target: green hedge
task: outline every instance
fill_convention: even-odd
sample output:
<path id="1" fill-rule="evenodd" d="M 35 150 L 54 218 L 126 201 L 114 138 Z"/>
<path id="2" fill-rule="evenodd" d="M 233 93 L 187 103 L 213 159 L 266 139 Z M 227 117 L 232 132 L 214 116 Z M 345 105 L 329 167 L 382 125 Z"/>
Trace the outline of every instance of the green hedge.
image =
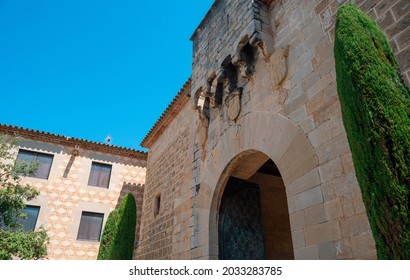
<path id="1" fill-rule="evenodd" d="M 134 247 L 136 223 L 136 204 L 133 195 L 127 194 L 123 199 L 118 210 L 112 211 L 109 216 L 105 225 L 101 241 L 98 257 L 99 260 L 132 260 Z"/>
<path id="2" fill-rule="evenodd" d="M 336 22 L 334 52 L 337 77 L 337 87 L 340 99 L 344 124 L 352 154 L 357 178 L 359 183 L 376 244 L 378 259 L 410 259 L 410 222 L 409 203 L 410 185 L 408 181 L 410 174 L 410 96 L 409 91 L 404 84 L 393 53 L 385 34 L 369 17 L 352 4 L 347 4 L 338 9 Z"/>
<path id="3" fill-rule="evenodd" d="M 109 215 L 106 222 L 101 239 L 98 256 L 97 259 L 100 260 L 105 260 L 110 259 L 110 255 L 112 240 L 114 239 L 116 232 L 118 217 L 118 212 L 117 210 L 113 210 Z"/>

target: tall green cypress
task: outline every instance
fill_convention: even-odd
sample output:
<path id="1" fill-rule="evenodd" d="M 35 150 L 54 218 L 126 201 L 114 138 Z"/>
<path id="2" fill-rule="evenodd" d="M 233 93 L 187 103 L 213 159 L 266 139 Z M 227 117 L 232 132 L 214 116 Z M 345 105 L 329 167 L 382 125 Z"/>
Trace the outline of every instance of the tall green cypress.
<path id="1" fill-rule="evenodd" d="M 102 235 L 100 243 L 99 251 L 97 259 L 100 260 L 105 260 L 110 259 L 111 246 L 117 230 L 118 212 L 117 210 L 113 210 L 109 215 L 106 222 Z"/>
<path id="2" fill-rule="evenodd" d="M 361 190 L 376 245 L 378 258 L 383 259 L 410 259 L 410 185 L 409 181 L 410 173 L 410 95 L 409 90 L 404 84 L 394 54 L 384 33 L 369 17 L 352 4 L 347 4 L 338 9 L 336 22 L 334 51 L 337 79 L 337 87 L 341 105 L 343 120 L 352 154 L 356 174 Z"/>
<path id="3" fill-rule="evenodd" d="M 136 215 L 137 213 L 135 200 L 132 194 L 127 194 L 123 199 L 118 210 L 111 212 L 107 220 L 103 233 L 98 256 L 98 259 L 111 260 L 132 260 L 134 247 L 136 223 Z"/>

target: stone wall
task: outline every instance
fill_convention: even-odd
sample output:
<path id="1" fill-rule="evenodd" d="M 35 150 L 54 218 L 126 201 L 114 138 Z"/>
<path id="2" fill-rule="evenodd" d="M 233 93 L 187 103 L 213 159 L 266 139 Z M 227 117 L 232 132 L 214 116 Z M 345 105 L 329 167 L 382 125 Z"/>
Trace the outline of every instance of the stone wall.
<path id="1" fill-rule="evenodd" d="M 238 75 L 237 87 L 241 87 L 240 112 L 236 120 L 229 118 L 230 105 L 225 98 L 233 92 L 222 82 L 224 102 L 209 109 L 209 126 L 205 161 L 195 156 L 200 174 L 193 174 L 194 181 L 202 186 L 197 199 L 203 202 L 194 209 L 197 213 L 193 218 L 198 227 L 194 234 L 194 250 L 199 258 L 216 258 L 217 254 L 212 225 L 212 212 L 217 216 L 217 200 L 223 190 L 221 183 L 229 172 L 229 162 L 246 150 L 261 150 L 277 164 L 286 187 L 295 259 L 319 259 L 376 258 L 374 243 L 354 172 L 349 148 L 344 130 L 336 88 L 332 40 L 328 33 L 323 31 L 323 20 L 315 11 L 319 1 L 272 1 L 267 14 L 262 7 L 252 10 L 258 15 L 263 25 L 272 27 L 271 39 L 265 36 L 259 36 L 259 42 L 248 41 L 254 51 L 255 59 L 253 63 L 254 73 L 248 76 Z M 195 87 L 204 82 L 200 95 L 212 97 L 212 86 L 206 84 L 209 80 L 201 78 L 195 71 L 205 64 L 196 65 L 194 59 L 193 87 L 192 96 L 196 99 Z M 203 46 L 195 49 L 194 58 L 205 53 L 211 56 L 213 49 L 196 41 L 202 34 L 213 27 L 202 27 L 194 38 L 194 45 Z M 236 14 L 243 6 L 221 2 L 225 9 L 212 11 L 218 19 L 220 11 Z M 208 21 L 207 25 L 230 30 L 240 30 L 240 21 L 224 22 L 231 27 L 222 27 L 218 21 Z M 235 57 L 242 46 L 238 45 L 221 51 L 218 55 L 225 58 Z M 206 70 L 206 74 L 218 71 L 217 67 L 224 67 L 223 63 Z M 286 120 L 283 125 L 277 123 L 283 116 Z M 211 215 L 210 221 L 200 216 L 209 217 L 209 211 Z M 254 1 L 253 5 L 258 5 L 258 1 Z M 266 134 L 266 128 L 272 132 Z M 224 36 L 230 38 L 231 34 Z"/>
<path id="2" fill-rule="evenodd" d="M 333 45 L 334 14 L 338 6 L 346 1 L 309 1 L 293 0 L 259 1 L 243 0 L 239 1 L 217 0 L 191 38 L 194 46 L 192 78 L 190 92 L 191 104 L 180 110 L 171 123 L 155 132 L 160 136 L 148 142 L 155 142 L 149 149 L 147 183 L 145 191 L 141 239 L 137 257 L 143 259 L 218 259 L 217 225 L 219 206 L 226 183 L 230 176 L 255 172 L 270 157 L 279 169 L 286 193 L 274 204 L 289 214 L 293 253 L 284 251 L 282 257 L 293 256 L 297 259 L 376 259 L 375 246 L 355 174 L 350 151 L 343 124 L 337 92 Z M 408 5 L 402 1 L 357 1 L 361 8 L 378 20 L 391 38 L 402 69 L 408 76 Z M 264 210 L 265 220 L 286 221 L 284 215 L 271 216 Z M 159 213 L 155 214 L 155 201 L 159 194 L 161 198 Z M 269 180 L 264 180 L 264 194 L 273 193 L 266 188 Z M 271 247 L 277 246 L 267 236 L 266 243 Z M 269 204 L 268 200 L 262 198 L 263 204 Z M 239 170 L 238 165 L 247 167 Z"/>
<path id="3" fill-rule="evenodd" d="M 321 1 L 316 1 L 315 12 L 321 18 L 322 28 L 325 33 L 333 40 L 334 34 L 335 14 L 339 6 L 348 2 L 354 2 L 365 12 L 376 21 L 379 26 L 383 29 L 390 40 L 391 45 L 397 58 L 404 79 L 408 87 L 410 84 L 410 5 L 409 1 L 403 0 L 385 0 L 381 1 L 369 0 L 358 0 L 354 1 L 342 0 L 323 0 Z"/>
<path id="4" fill-rule="evenodd" d="M 190 130 L 190 123 L 193 117 L 194 110 L 187 107 L 175 117 L 173 122 L 163 133 L 154 145 L 150 149 L 147 165 L 147 176 L 146 181 L 147 187 L 145 191 L 144 198 L 143 214 L 140 243 L 137 252 L 137 259 L 189 259 L 190 229 L 191 225 L 190 218 L 192 214 L 192 192 L 189 187 L 191 178 L 192 165 L 192 144 L 190 140 L 195 137 Z M 160 205 L 157 213 L 155 213 L 157 205 L 156 205 L 158 197 L 160 197 Z"/>
<path id="5" fill-rule="evenodd" d="M 235 41 L 242 37 L 241 33 L 248 28 L 254 28 L 254 15 L 251 1 L 239 0 L 234 2 L 227 0 L 220 0 L 215 2 L 211 9 L 192 37 L 194 49 L 192 77 L 193 83 L 192 88 L 195 90 L 200 84 L 205 82 L 211 75 L 211 71 L 217 71 L 225 58 L 221 55 L 228 53 L 232 53 L 236 47 Z M 242 9 L 232 9 L 232 5 L 241 5 Z"/>
<path id="6" fill-rule="evenodd" d="M 136 199 L 138 215 L 137 222 L 137 238 L 139 232 L 145 179 L 146 165 L 145 160 L 100 153 L 79 148 L 79 155 L 72 155 L 72 148 L 65 146 L 24 139 L 18 143 L 20 148 L 54 155 L 50 174 L 48 179 L 41 179 L 30 177 L 26 177 L 22 180 L 33 186 L 40 191 L 40 195 L 33 201 L 26 203 L 30 205 L 36 205 L 41 207 L 36 227 L 43 226 L 47 229 L 49 237 L 48 254 L 47 258 L 57 260 L 92 260 L 97 258 L 99 241 L 79 241 L 77 237 L 82 211 L 96 212 L 104 214 L 104 225 L 110 211 L 118 207 L 124 195 L 130 192 Z M 88 186 L 88 180 L 90 173 L 92 161 L 104 163 L 112 165 L 112 170 L 110 182 L 108 189 L 98 187 Z"/>

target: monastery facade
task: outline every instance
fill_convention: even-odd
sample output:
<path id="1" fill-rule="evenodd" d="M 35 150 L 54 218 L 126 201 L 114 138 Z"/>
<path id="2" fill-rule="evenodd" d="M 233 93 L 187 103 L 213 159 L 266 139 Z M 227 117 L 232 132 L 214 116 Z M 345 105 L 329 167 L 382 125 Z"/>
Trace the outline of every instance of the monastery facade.
<path id="1" fill-rule="evenodd" d="M 40 190 L 41 194 L 31 205 L 43 207 L 38 216 L 38 225 L 45 224 L 50 234 L 49 259 L 96 259 L 98 240 L 81 240 L 87 234 L 81 226 L 83 216 L 94 223 L 99 220 L 102 228 L 109 213 L 128 191 L 136 197 L 138 212 L 134 259 L 376 259 L 375 245 L 355 173 L 343 123 L 337 91 L 333 46 L 335 15 L 337 8 L 348 1 L 336 0 L 264 0 L 216 0 L 210 10 L 192 36 L 193 48 L 192 75 L 141 143 L 148 153 L 7 126 L 0 126 L 0 132 L 19 135 L 24 139 L 19 148 L 29 155 L 40 153 L 54 155 L 48 179 L 24 178 Z M 404 0 L 366 1 L 354 1 L 384 29 L 390 40 L 407 84 L 410 80 L 409 5 Z M 104 179 L 109 171 L 109 181 Z"/>
<path id="2" fill-rule="evenodd" d="M 296 0 L 274 1 L 218 0 L 212 7 L 192 36 L 193 48 L 192 76 L 141 144 L 148 149 L 147 172 L 140 237 L 136 259 L 376 259 L 375 246 L 361 194 L 356 178 L 342 117 L 336 86 L 336 78 L 333 50 L 335 15 L 337 8 L 348 1 L 306 1 Z M 390 39 L 407 83 L 410 75 L 409 5 L 402 1 L 369 1 L 354 1 L 363 10 L 378 22 Z"/>

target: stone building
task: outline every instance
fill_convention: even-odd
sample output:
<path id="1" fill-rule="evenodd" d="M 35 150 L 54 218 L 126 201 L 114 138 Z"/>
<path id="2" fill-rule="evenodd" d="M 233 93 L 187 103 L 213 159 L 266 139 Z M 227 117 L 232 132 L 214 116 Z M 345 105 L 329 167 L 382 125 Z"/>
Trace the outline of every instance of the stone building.
<path id="1" fill-rule="evenodd" d="M 137 204 L 137 222 L 136 239 L 139 235 L 139 231 L 146 170 L 146 153 L 135 150 L 42 132 L 4 125 L 0 125 L 0 134 L 4 134 L 19 137 L 19 142 L 16 161 L 37 159 L 40 164 L 36 173 L 28 177 L 23 177 L 22 183 L 27 183 L 39 190 L 40 194 L 32 201 L 27 202 L 26 212 L 29 218 L 23 223 L 26 230 L 34 230 L 42 226 L 46 228 L 49 236 L 48 259 L 80 260 L 97 258 L 101 231 L 110 212 L 118 206 L 125 194 L 130 193 L 134 196 Z"/>
<path id="2" fill-rule="evenodd" d="M 330 0 L 303 1 L 299 0 L 241 1 L 217 0 L 192 36 L 193 48 L 192 76 L 184 86 L 142 142 L 142 146 L 148 148 L 147 172 L 140 237 L 136 255 L 137 259 L 233 259 L 240 258 L 297 259 L 376 259 L 375 245 L 357 181 L 342 119 L 336 86 L 333 47 L 335 16 L 337 8 L 348 1 Z M 353 1 L 379 23 L 390 39 L 407 84 L 410 78 L 409 1 L 390 0 L 382 1 Z"/>
<path id="3" fill-rule="evenodd" d="M 342 119 L 336 84 L 333 43 L 336 8 L 349 1 L 337 0 L 216 0 L 192 36 L 193 48 L 192 75 L 140 144 L 149 150 L 147 154 L 137 151 L 0 125 L 1 130 L 17 131 L 25 140 L 20 149 L 54 155 L 49 179 L 26 179 L 41 190 L 41 195 L 33 205 L 41 205 L 38 222 L 48 224 L 51 238 L 49 258 L 64 259 L 96 258 L 98 243 L 77 240 L 82 213 L 96 212 L 105 215 L 116 206 L 125 192 L 131 191 L 137 199 L 138 219 L 135 259 L 376 259 L 375 245 L 357 181 Z M 405 0 L 356 0 L 357 5 L 375 19 L 386 32 L 394 49 L 406 84 L 410 82 L 410 4 Z M 94 161 L 98 167 L 112 165 L 109 189 L 89 186 Z"/>

